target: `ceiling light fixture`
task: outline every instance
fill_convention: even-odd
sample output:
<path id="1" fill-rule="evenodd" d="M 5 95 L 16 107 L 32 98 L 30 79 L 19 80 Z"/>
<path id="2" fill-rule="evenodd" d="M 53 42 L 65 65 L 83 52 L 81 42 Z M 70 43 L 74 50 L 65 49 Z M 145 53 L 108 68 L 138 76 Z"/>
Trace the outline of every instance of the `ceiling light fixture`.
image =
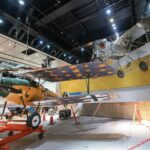
<path id="1" fill-rule="evenodd" d="M 76 63 L 79 63 L 78 59 L 77 61 L 76 59 Z"/>
<path id="2" fill-rule="evenodd" d="M 42 39 L 41 41 L 40 39 L 39 44 L 42 45 L 43 43 Z"/>
<path id="3" fill-rule="evenodd" d="M 118 28 L 115 26 L 112 28 L 115 30 Z"/>
<path id="4" fill-rule="evenodd" d="M 107 15 L 111 14 L 111 10 L 109 9 L 107 9 L 106 12 L 106 14 L 109 14 Z"/>
<path id="5" fill-rule="evenodd" d="M 3 19 L 1 17 L 0 19 L 0 24 L 4 23 L 3 22 Z"/>
<path id="6" fill-rule="evenodd" d="M 10 48 L 11 44 L 11 43 L 8 44 Z"/>
<path id="7" fill-rule="evenodd" d="M 47 48 L 50 49 L 50 45 L 47 45 Z"/>
<path id="8" fill-rule="evenodd" d="M 17 16 L 17 20 L 20 20 L 22 18 L 18 17 Z"/>
<path id="9" fill-rule="evenodd" d="M 82 53 L 84 50 L 84 48 L 81 48 Z"/>
<path id="10" fill-rule="evenodd" d="M 111 17 L 110 22 L 113 23 L 114 21 L 113 17 L 112 19 Z"/>
<path id="11" fill-rule="evenodd" d="M 60 0 L 56 0 L 57 3 L 60 4 L 61 4 L 61 1 Z"/>
<path id="12" fill-rule="evenodd" d="M 69 59 L 72 59 L 71 55 L 70 57 L 69 55 Z"/>
<path id="13" fill-rule="evenodd" d="M 19 4 L 23 6 L 24 4 L 25 6 L 25 2 L 23 0 L 19 0 Z"/>
<path id="14" fill-rule="evenodd" d="M 112 23 L 112 27 L 115 27 L 117 25 L 113 24 Z"/>
<path id="15" fill-rule="evenodd" d="M 3 48 L 1 48 L 0 51 L 3 51 Z"/>
<path id="16" fill-rule="evenodd" d="M 64 53 L 64 57 L 68 56 L 66 55 L 68 54 Z"/>

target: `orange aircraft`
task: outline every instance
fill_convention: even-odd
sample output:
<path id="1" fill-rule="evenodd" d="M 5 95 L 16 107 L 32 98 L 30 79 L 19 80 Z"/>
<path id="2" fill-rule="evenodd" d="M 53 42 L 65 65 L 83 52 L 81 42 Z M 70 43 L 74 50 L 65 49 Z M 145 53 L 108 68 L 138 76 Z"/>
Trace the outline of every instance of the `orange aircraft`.
<path id="1" fill-rule="evenodd" d="M 5 98 L 7 103 L 8 102 L 14 103 L 16 104 L 23 105 L 27 116 L 27 125 L 30 127 L 34 127 L 34 128 L 39 126 L 41 118 L 37 111 L 29 116 L 26 107 L 29 103 L 30 104 L 32 105 L 34 101 L 39 102 L 39 105 L 37 109 L 38 110 L 41 101 L 43 100 L 58 99 L 58 104 L 62 104 L 59 100 L 61 99 L 58 95 L 53 92 L 48 90 L 45 88 L 39 83 L 31 79 L 31 75 L 32 75 L 34 79 L 36 77 L 44 79 L 46 81 L 54 82 L 58 82 L 67 80 L 80 79 L 94 78 L 113 75 L 115 72 L 114 68 L 105 64 L 94 62 L 96 63 L 76 64 L 78 65 L 60 67 L 56 68 L 47 69 L 47 68 L 35 70 L 24 75 L 23 76 L 10 74 L 9 72 L 3 72 L 2 74 L 2 78 L 0 78 L 0 96 Z M 35 120 L 39 120 L 37 123 L 33 124 L 32 121 L 35 118 L 39 118 Z M 30 78 L 29 77 L 30 74 Z"/>

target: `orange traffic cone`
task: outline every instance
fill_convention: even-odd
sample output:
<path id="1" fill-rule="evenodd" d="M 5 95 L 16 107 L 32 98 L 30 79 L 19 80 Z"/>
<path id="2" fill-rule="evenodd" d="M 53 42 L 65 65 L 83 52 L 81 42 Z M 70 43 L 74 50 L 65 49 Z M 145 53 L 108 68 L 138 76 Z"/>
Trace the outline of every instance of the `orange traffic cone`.
<path id="1" fill-rule="evenodd" d="M 50 116 L 50 125 L 54 125 L 54 121 L 53 116 Z"/>
<path id="2" fill-rule="evenodd" d="M 43 122 L 46 121 L 46 117 L 45 112 L 44 110 L 42 120 Z"/>

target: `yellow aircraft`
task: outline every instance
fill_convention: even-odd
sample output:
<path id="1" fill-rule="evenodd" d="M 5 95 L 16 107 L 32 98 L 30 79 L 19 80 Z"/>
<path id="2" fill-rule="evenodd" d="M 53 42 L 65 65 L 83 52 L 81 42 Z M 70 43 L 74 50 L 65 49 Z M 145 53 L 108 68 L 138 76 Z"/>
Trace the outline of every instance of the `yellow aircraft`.
<path id="1" fill-rule="evenodd" d="M 32 114 L 29 117 L 26 107 L 29 103 L 30 104 L 32 105 L 34 101 L 39 102 L 39 107 L 42 100 L 58 99 L 58 104 L 62 104 L 61 102 L 59 103 L 59 96 L 53 92 L 46 89 L 41 85 L 37 82 L 30 78 L 29 78 L 28 74 L 33 75 L 31 76 L 41 78 L 47 81 L 54 82 L 64 81 L 66 80 L 94 78 L 105 76 L 107 76 L 115 74 L 115 70 L 112 67 L 105 64 L 94 62 L 96 63 L 91 63 L 79 64 L 70 66 L 58 67 L 59 68 L 43 69 L 33 70 L 33 71 L 22 76 L 18 75 L 14 75 L 7 72 L 2 73 L 2 78 L 0 78 L 0 96 L 5 98 L 7 103 L 8 102 L 14 103 L 16 104 L 23 105 L 27 116 L 27 124 L 29 127 L 33 127 L 35 128 L 39 126 L 40 122 L 41 119 L 39 114 L 38 113 L 38 107 L 36 111 L 36 112 Z M 39 118 L 37 119 L 37 123 L 33 123 L 33 118 Z M 4 105 L 4 109 L 5 111 L 5 107 Z"/>

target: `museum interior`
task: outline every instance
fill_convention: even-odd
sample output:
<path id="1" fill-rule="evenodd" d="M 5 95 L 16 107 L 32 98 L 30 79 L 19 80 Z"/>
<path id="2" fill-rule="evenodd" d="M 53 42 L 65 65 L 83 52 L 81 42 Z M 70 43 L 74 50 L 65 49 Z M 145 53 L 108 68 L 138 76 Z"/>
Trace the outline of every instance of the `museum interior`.
<path id="1" fill-rule="evenodd" d="M 150 44 L 150 0 L 41 0 L 0 0 L 0 150 L 104 150 L 150 150 Z"/>

